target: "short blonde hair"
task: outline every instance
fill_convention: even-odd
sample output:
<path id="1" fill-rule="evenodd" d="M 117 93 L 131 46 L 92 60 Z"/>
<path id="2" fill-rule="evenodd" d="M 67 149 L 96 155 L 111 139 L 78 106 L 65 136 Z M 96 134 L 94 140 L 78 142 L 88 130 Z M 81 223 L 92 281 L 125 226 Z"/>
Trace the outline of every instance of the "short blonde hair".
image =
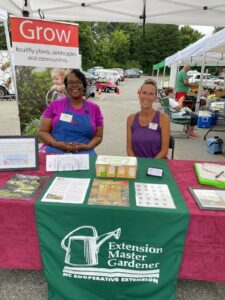
<path id="1" fill-rule="evenodd" d="M 53 79 L 54 77 L 58 75 L 64 80 L 66 74 L 66 70 L 65 69 L 57 68 L 53 68 L 51 71 L 51 78 Z"/>

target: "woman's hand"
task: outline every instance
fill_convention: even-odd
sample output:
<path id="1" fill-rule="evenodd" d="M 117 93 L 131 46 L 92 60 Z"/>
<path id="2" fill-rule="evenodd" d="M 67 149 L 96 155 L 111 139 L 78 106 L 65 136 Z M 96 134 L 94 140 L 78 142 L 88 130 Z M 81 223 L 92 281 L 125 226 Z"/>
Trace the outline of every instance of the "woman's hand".
<path id="1" fill-rule="evenodd" d="M 73 144 L 74 143 L 60 141 L 56 141 L 52 146 L 59 149 L 64 151 L 65 152 L 73 152 L 74 147 Z"/>
<path id="2" fill-rule="evenodd" d="M 90 150 L 90 148 L 87 144 L 72 142 L 56 142 L 54 146 L 55 147 L 60 149 L 64 151 L 65 152 L 71 153 L 78 152 L 82 150 Z"/>

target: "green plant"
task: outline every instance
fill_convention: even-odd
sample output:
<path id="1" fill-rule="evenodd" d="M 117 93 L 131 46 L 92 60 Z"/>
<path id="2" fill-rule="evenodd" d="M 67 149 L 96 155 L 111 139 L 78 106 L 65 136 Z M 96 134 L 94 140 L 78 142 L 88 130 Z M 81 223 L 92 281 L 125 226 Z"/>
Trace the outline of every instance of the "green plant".
<path id="1" fill-rule="evenodd" d="M 23 132 L 24 135 L 32 136 L 33 135 L 38 135 L 38 132 L 40 124 L 40 119 L 34 118 L 36 119 L 32 119 L 31 122 L 26 124 Z"/>

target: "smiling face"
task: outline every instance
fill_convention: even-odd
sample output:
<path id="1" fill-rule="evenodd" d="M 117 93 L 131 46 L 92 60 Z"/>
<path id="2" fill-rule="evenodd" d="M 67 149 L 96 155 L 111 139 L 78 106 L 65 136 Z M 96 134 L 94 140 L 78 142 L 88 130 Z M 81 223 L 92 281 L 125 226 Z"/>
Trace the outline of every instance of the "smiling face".
<path id="1" fill-rule="evenodd" d="M 156 87 L 154 85 L 150 84 L 144 84 L 141 88 L 139 96 L 141 107 L 142 108 L 151 108 L 153 103 L 156 99 Z"/>
<path id="2" fill-rule="evenodd" d="M 83 82 L 74 74 L 72 73 L 68 75 L 67 86 L 66 88 L 69 96 L 70 96 L 71 99 L 77 100 L 81 100 L 83 96 L 84 90 Z"/>
<path id="3" fill-rule="evenodd" d="M 52 79 L 53 85 L 63 85 L 64 78 L 59 74 L 56 74 Z"/>

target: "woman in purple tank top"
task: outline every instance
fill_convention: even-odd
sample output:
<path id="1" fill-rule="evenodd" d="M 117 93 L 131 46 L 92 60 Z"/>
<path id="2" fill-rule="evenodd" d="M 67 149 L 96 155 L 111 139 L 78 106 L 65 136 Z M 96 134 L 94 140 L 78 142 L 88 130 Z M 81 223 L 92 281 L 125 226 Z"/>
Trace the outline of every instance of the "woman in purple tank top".
<path id="1" fill-rule="evenodd" d="M 170 134 L 170 124 L 169 119 L 167 115 L 153 109 L 152 104 L 156 100 L 157 92 L 157 87 L 156 82 L 152 79 L 146 79 L 140 89 L 139 97 L 141 109 L 138 113 L 134 114 L 128 116 L 127 121 L 127 152 L 128 156 L 144 157 L 161 159 L 162 158 L 166 158 L 168 153 Z"/>

